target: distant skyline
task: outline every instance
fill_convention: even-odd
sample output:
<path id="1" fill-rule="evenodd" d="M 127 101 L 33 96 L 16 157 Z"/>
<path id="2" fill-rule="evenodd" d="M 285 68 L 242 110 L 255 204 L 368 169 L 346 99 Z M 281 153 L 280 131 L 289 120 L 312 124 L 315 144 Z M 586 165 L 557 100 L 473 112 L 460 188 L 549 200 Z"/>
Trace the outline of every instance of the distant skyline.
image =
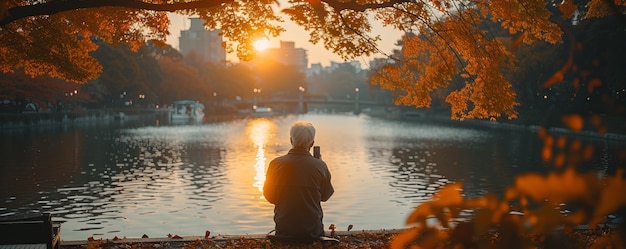
<path id="1" fill-rule="evenodd" d="M 308 57 L 309 65 L 317 63 L 321 63 L 323 67 L 330 66 L 330 62 L 345 62 L 339 56 L 324 48 L 323 44 L 319 43 L 315 45 L 309 42 L 309 34 L 301 27 L 286 18 L 283 27 L 286 31 L 282 32 L 280 36 L 270 39 L 270 48 L 280 48 L 280 41 L 294 41 L 297 48 L 305 48 L 308 52 Z M 167 43 L 179 50 L 179 39 L 181 30 L 187 30 L 190 25 L 189 16 L 185 16 L 172 13 L 169 13 L 170 23 L 170 34 L 167 38 Z M 378 44 L 380 49 L 386 53 L 390 53 L 394 49 L 398 49 L 395 45 L 397 41 L 401 38 L 403 32 L 379 26 L 375 26 L 373 29 L 376 34 L 379 34 L 383 40 Z M 370 61 L 375 58 L 380 58 L 385 57 L 381 54 L 374 54 L 373 56 L 365 57 L 359 57 L 352 59 L 359 61 L 363 68 L 367 68 Z M 226 59 L 234 62 L 240 62 L 235 54 L 227 54 Z"/>

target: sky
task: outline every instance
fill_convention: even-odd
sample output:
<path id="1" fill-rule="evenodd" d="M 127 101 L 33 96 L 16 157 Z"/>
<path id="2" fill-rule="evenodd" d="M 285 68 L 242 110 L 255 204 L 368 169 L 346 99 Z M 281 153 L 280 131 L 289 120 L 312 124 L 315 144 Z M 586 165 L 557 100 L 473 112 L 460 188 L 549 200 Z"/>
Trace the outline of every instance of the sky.
<path id="1" fill-rule="evenodd" d="M 296 48 L 305 48 L 308 52 L 309 65 L 316 63 L 321 63 L 324 67 L 329 66 L 331 61 L 336 62 L 345 62 L 342 58 L 325 49 L 321 43 L 313 44 L 308 41 L 310 35 L 302 28 L 284 17 L 285 21 L 283 26 L 286 30 L 278 37 L 274 38 L 270 38 L 270 48 L 276 48 L 280 47 L 280 41 L 290 41 L 295 42 Z M 171 13 L 169 13 L 170 21 L 170 34 L 167 38 L 167 42 L 175 48 L 179 50 L 178 41 L 181 30 L 187 30 L 190 24 L 189 17 Z M 380 49 L 386 53 L 390 53 L 393 49 L 397 49 L 395 43 L 401 38 L 402 32 L 378 25 L 373 28 L 374 32 L 381 35 L 382 41 L 378 44 Z M 359 57 L 354 59 L 361 63 L 362 68 L 367 68 L 369 62 L 374 58 L 381 58 L 385 56 L 379 53 L 369 57 Z M 239 61 L 234 54 L 227 54 L 227 60 L 234 62 Z"/>

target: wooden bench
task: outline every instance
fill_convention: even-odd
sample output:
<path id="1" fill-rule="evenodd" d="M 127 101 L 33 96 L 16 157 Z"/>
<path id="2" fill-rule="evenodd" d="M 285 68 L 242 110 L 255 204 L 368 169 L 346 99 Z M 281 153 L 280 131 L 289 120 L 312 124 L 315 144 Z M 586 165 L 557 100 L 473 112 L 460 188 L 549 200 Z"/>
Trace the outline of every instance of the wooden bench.
<path id="1" fill-rule="evenodd" d="M 0 249 L 28 249 L 32 248 L 53 249 L 58 249 L 60 245 L 60 223 L 53 223 L 51 219 L 51 214 L 23 214 L 0 218 Z"/>

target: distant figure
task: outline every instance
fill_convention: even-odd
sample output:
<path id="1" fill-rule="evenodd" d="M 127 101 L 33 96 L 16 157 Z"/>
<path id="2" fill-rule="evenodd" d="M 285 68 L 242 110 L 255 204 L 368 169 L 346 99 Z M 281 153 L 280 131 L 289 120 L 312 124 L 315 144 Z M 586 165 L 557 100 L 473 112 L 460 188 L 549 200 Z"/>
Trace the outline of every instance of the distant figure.
<path id="1" fill-rule="evenodd" d="M 296 242 L 311 242 L 324 236 L 323 213 L 320 203 L 328 200 L 335 191 L 331 183 L 331 175 L 325 162 L 320 159 L 313 157 L 309 151 L 314 144 L 315 129 L 311 123 L 299 121 L 291 125 L 290 136 L 292 147 L 287 154 L 276 158 L 270 162 L 267 170 L 263 193 L 266 199 L 274 205 L 275 237 L 280 240 Z"/>

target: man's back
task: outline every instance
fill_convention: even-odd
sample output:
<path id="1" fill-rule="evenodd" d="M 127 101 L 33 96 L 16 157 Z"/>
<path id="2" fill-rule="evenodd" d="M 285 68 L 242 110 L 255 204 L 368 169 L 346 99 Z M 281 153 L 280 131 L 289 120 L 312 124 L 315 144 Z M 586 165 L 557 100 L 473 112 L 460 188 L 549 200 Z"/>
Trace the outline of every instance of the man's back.
<path id="1" fill-rule="evenodd" d="M 291 149 L 288 154 L 272 160 L 269 165 L 264 186 L 264 195 L 269 202 L 275 204 L 274 219 L 276 226 L 276 237 L 289 240 L 314 240 L 323 235 L 324 231 L 322 220 L 323 214 L 320 202 L 328 200 L 334 191 L 331 181 L 331 175 L 325 163 L 321 160 L 315 158 L 306 150 Z"/>

